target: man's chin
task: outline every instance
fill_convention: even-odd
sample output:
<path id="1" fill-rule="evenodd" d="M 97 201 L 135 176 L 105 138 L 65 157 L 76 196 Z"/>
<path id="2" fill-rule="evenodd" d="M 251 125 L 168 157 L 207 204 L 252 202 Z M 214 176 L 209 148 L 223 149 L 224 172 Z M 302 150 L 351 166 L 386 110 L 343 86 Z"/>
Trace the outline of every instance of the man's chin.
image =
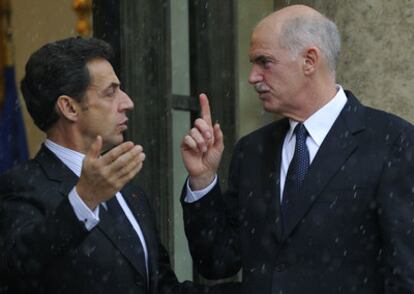
<path id="1" fill-rule="evenodd" d="M 264 111 L 273 113 L 277 111 L 276 107 L 268 102 L 269 101 L 262 101 L 262 107 Z"/>
<path id="2" fill-rule="evenodd" d="M 125 141 L 124 136 L 125 135 L 120 134 L 119 136 L 106 140 L 104 140 L 104 143 L 102 149 L 105 153 L 106 152 L 117 146 L 121 144 Z"/>

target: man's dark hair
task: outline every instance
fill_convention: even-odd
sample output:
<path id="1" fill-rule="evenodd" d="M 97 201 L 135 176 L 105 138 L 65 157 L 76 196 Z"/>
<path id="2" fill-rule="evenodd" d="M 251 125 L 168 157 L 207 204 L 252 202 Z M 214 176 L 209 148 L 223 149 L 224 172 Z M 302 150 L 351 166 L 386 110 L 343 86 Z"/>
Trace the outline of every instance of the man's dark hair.
<path id="1" fill-rule="evenodd" d="M 21 90 L 25 100 L 27 108 L 36 125 L 43 131 L 47 130 L 60 118 L 55 109 L 55 105 L 58 97 L 62 95 L 70 96 L 80 102 L 83 98 L 90 81 L 90 77 L 89 72 L 86 66 L 87 62 L 97 58 L 102 58 L 111 61 L 113 54 L 113 50 L 109 44 L 101 40 L 92 38 L 88 39 L 84 39 L 79 37 L 74 37 L 46 44 L 32 54 L 27 62 L 25 70 L 25 76 L 21 83 Z"/>

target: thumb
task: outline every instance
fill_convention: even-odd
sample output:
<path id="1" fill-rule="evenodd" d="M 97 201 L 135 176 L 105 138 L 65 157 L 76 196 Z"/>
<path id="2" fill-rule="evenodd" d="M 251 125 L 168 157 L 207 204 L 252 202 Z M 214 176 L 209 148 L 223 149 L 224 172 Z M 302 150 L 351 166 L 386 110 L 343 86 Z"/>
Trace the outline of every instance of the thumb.
<path id="1" fill-rule="evenodd" d="M 95 140 L 91 145 L 88 151 L 87 152 L 86 156 L 92 158 L 96 159 L 100 156 L 102 147 L 102 137 L 98 135 Z"/>
<path id="2" fill-rule="evenodd" d="M 223 134 L 219 124 L 217 123 L 216 123 L 213 130 L 214 132 L 214 147 L 218 148 L 221 151 L 225 150 L 224 149 Z"/>

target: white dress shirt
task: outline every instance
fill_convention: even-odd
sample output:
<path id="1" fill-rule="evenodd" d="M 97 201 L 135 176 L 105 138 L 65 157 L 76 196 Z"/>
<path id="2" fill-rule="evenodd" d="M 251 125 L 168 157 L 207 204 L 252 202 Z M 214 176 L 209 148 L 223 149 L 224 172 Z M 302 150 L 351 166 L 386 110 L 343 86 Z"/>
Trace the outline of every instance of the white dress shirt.
<path id="1" fill-rule="evenodd" d="M 305 141 L 309 151 L 310 164 L 315 157 L 321 145 L 329 131 L 345 105 L 347 101 L 347 98 L 342 87 L 337 84 L 337 92 L 334 98 L 313 114 L 306 120 L 303 123 L 309 135 Z M 294 154 L 296 141 L 296 137 L 294 134 L 294 130 L 298 122 L 290 119 L 289 118 L 290 128 L 285 137 L 283 143 L 280 176 L 280 200 L 282 201 L 284 187 L 289 166 Z"/>
<path id="2" fill-rule="evenodd" d="M 323 141 L 348 100 L 343 89 L 340 85 L 336 85 L 337 93 L 330 101 L 303 122 L 309 135 L 306 140 L 306 144 L 308 148 L 310 157 L 310 162 L 311 164 Z M 288 168 L 294 154 L 296 139 L 294 132 L 293 132 L 298 122 L 289 119 L 290 127 L 284 139 L 282 150 L 282 156 L 280 174 L 280 200 L 282 201 L 284 187 Z M 187 179 L 187 193 L 185 198 L 185 202 L 191 203 L 200 199 L 208 193 L 217 183 L 217 175 L 211 184 L 202 190 L 192 191 Z"/>
<path id="3" fill-rule="evenodd" d="M 75 187 L 73 187 L 68 196 L 70 204 L 71 204 L 78 219 L 84 223 L 87 230 L 92 230 L 99 222 L 99 212 L 100 206 L 97 206 L 95 210 L 93 211 L 85 204 L 78 194 Z M 79 177 L 81 176 L 82 163 L 85 155 L 57 144 L 47 138 L 44 145 L 59 158 L 73 173 Z M 117 192 L 115 197 L 116 197 L 128 220 L 137 234 L 144 250 L 147 272 L 148 274 L 148 256 L 147 249 L 143 233 L 138 223 L 124 199 L 121 193 Z M 106 208 L 106 203 L 102 203 L 102 205 Z"/>

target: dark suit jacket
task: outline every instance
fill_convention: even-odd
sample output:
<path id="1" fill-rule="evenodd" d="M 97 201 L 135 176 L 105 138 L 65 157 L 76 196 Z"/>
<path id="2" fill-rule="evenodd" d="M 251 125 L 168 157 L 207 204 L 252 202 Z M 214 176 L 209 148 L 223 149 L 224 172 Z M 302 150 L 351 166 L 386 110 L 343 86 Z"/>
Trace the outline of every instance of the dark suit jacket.
<path id="1" fill-rule="evenodd" d="M 297 195 L 288 195 L 292 204 L 283 209 L 281 215 L 279 179 L 282 146 L 284 137 L 289 127 L 288 119 L 283 119 L 264 127 L 242 138 L 235 148 L 231 166 L 227 193 L 221 194 L 219 184 L 202 199 L 193 204 L 183 203 L 186 231 L 192 255 L 201 273 L 209 278 L 221 278 L 234 274 L 242 267 L 242 293 L 300 294 L 305 293 L 325 294 L 342 293 L 375 294 L 390 293 L 414 293 L 414 130 L 412 125 L 395 116 L 361 105 L 351 93 L 347 92 L 348 102 L 326 137 L 311 165 L 301 190 Z"/>
<path id="2" fill-rule="evenodd" d="M 77 182 L 77 178 L 53 153 L 43 146 L 34 159 L 0 177 L 0 234 L 1 238 L 0 255 L 0 276 L 5 284 L 0 290 L 9 293 L 104 293 L 118 294 L 133 293 L 193 293 L 197 290 L 204 293 L 207 289 L 197 288 L 188 282 L 180 284 L 171 270 L 168 257 L 158 238 L 153 216 L 147 198 L 139 187 L 128 185 L 121 191 L 125 199 L 138 222 L 144 234 L 148 251 L 149 275 L 149 286 L 143 277 L 146 273 L 141 273 L 131 252 L 133 248 L 119 232 L 111 216 L 104 209 L 100 209 L 100 223 L 89 232 L 84 228 L 84 224 L 78 221 L 70 204 L 67 195 Z"/>

